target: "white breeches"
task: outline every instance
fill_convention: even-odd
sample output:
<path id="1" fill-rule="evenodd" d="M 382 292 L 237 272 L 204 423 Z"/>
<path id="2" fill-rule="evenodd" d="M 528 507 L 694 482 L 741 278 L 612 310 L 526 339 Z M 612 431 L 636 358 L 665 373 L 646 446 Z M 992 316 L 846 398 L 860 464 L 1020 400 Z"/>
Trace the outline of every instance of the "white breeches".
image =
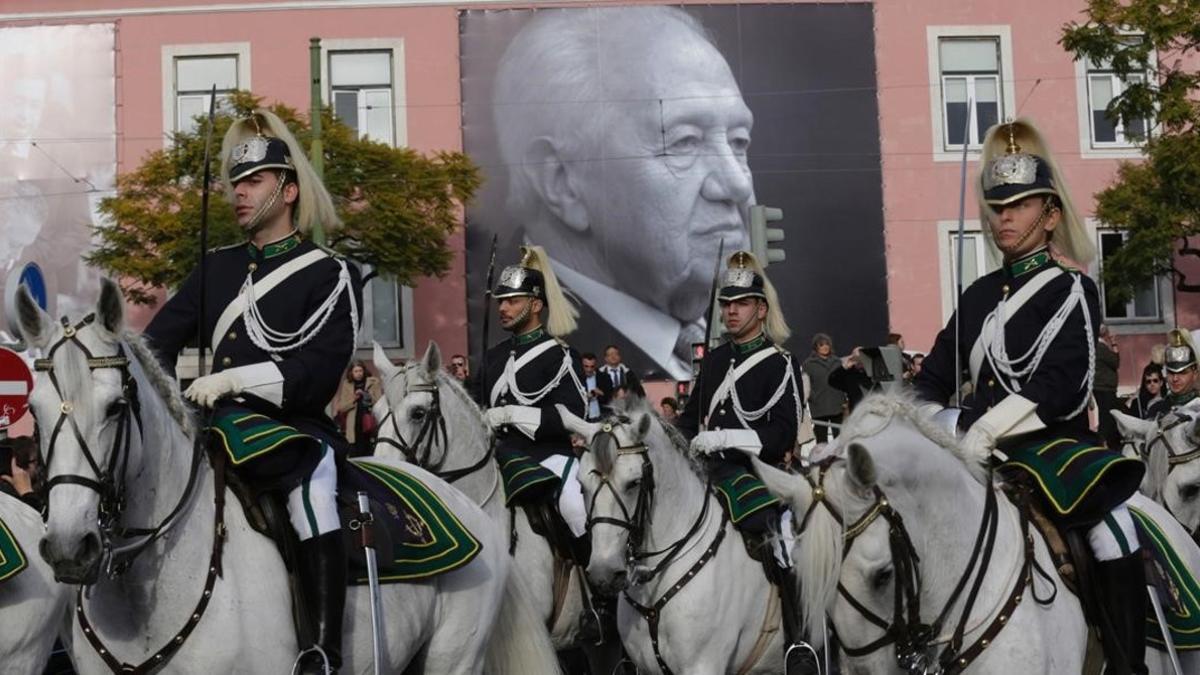
<path id="1" fill-rule="evenodd" d="M 1107 561 L 1125 557 L 1139 549 L 1139 544 L 1133 520 L 1126 503 L 1122 503 L 1105 516 L 1101 522 L 1089 530 L 1088 539 L 1097 561 Z"/>
<path id="2" fill-rule="evenodd" d="M 560 514 L 575 537 L 580 537 L 586 533 L 587 514 L 581 487 L 577 478 L 578 462 L 574 456 L 552 455 L 539 463 L 560 477 L 562 486 L 558 499 L 558 506 Z"/>
<path id="3" fill-rule="evenodd" d="M 340 529 L 340 525 L 336 502 L 337 490 L 337 475 L 333 451 L 326 445 L 322 445 L 323 456 L 313 473 L 289 493 L 287 504 L 290 520 L 301 541 Z"/>

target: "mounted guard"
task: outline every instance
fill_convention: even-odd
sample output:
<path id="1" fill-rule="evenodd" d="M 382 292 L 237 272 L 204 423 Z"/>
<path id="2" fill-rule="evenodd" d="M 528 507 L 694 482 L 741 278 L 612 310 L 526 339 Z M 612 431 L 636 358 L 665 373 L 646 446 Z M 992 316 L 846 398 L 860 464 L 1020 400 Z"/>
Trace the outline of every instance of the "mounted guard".
<path id="1" fill-rule="evenodd" d="M 298 660 L 299 673 L 334 673 L 341 664 L 342 621 L 347 581 L 347 556 L 336 503 L 337 462 L 349 449 L 325 411 L 355 350 L 362 290 L 358 269 L 341 257 L 305 238 L 318 222 L 328 231 L 340 225 L 330 196 L 285 124 L 275 115 L 262 109 L 230 126 L 222 146 L 222 179 L 246 242 L 209 251 L 206 257 L 207 275 L 201 289 L 199 269 L 190 275 L 144 330 L 146 339 L 171 374 L 179 353 L 200 328 L 210 342 L 213 356 L 212 373 L 198 377 L 185 392 L 186 397 L 212 411 L 210 431 L 222 447 L 237 476 L 256 490 L 286 495 L 287 513 L 300 542 L 297 560 L 300 600 L 313 628 L 314 644 L 303 650 Z M 201 318 L 202 293 L 208 310 Z"/>
<path id="2" fill-rule="evenodd" d="M 554 405 L 561 404 L 576 415 L 584 416 L 586 403 L 580 354 L 563 340 L 576 328 L 577 311 L 563 293 L 545 251 L 539 246 L 523 246 L 520 263 L 504 268 L 493 292 L 501 327 L 513 335 L 487 351 L 483 381 L 487 404 L 486 419 L 495 436 L 495 455 L 502 472 L 507 506 L 523 506 L 535 530 L 547 537 L 554 549 L 566 555 L 581 569 L 587 566 L 590 550 L 586 527 L 587 516 L 577 476 L 578 465 L 569 433 Z M 587 631 L 599 639 L 607 617 L 597 616 L 595 621 L 585 621 Z"/>
<path id="3" fill-rule="evenodd" d="M 1148 410 L 1148 419 L 1156 419 L 1196 399 L 1198 395 L 1197 386 L 1197 374 L 1200 370 L 1200 362 L 1192 333 L 1181 329 L 1173 329 L 1167 333 L 1167 343 L 1164 355 L 1164 364 L 1165 378 L 1168 389 L 1168 393 Z"/>
<path id="4" fill-rule="evenodd" d="M 705 354 L 697 380 L 677 426 L 690 439 L 693 452 L 707 455 L 710 480 L 732 521 L 749 544 L 751 556 L 761 562 L 769 580 L 780 590 L 787 652 L 797 645 L 806 652 L 797 604 L 799 596 L 788 553 L 791 528 L 781 526 L 785 509 L 753 471 L 750 454 L 773 466 L 785 467 L 795 450 L 803 413 L 801 388 L 791 355 L 780 346 L 790 335 L 775 290 L 755 256 L 744 250 L 731 254 L 717 297 L 728 340 Z"/>
<path id="5" fill-rule="evenodd" d="M 1144 570 L 1133 520 L 1125 502 L 1137 489 L 1145 469 L 1139 460 L 1125 458 L 1106 448 L 1101 438 L 1089 429 L 1087 413 L 1095 370 L 1095 346 L 1100 314 L 1098 289 L 1081 269 L 1095 254 L 1060 173 L 1039 132 L 1030 121 L 1021 119 L 990 128 L 984 143 L 979 191 L 981 214 L 990 243 L 1004 256 L 1002 268 L 979 279 L 961 295 L 957 313 L 940 333 L 914 382 L 918 395 L 932 404 L 925 410 L 963 434 L 960 446 L 983 465 L 997 459 L 1001 470 L 1030 486 L 1048 517 L 1087 541 L 1097 563 L 1095 570 L 1100 588 L 1095 620 L 1100 624 L 1110 673 L 1146 673 L 1144 664 L 1147 596 Z M 959 392 L 956 357 L 969 366 L 971 389 L 957 410 L 941 411 Z M 955 321 L 959 321 L 960 341 L 956 341 Z"/>

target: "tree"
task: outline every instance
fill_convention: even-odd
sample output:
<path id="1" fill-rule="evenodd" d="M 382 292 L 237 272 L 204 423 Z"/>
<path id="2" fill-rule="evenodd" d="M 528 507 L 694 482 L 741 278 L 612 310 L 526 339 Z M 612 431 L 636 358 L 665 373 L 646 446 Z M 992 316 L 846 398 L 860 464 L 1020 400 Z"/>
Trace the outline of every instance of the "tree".
<path id="1" fill-rule="evenodd" d="M 445 239 L 459 224 L 461 211 L 481 184 L 480 172 L 464 153 L 439 151 L 431 156 L 362 139 L 326 109 L 321 113 L 325 154 L 325 181 L 345 225 L 328 236 L 328 245 L 348 257 L 372 267 L 378 275 L 408 285 L 421 275 L 444 275 L 453 257 Z M 121 278 L 123 290 L 131 301 L 144 304 L 153 303 L 152 287 L 177 287 L 198 263 L 201 199 L 206 129 L 206 121 L 194 133 L 174 133 L 172 147 L 152 152 L 138 168 L 117 178 L 117 195 L 103 200 L 98 208 L 108 221 L 95 229 L 99 245 L 84 259 Z M 209 206 L 209 247 L 236 243 L 244 239 L 218 181 L 213 182 Z M 234 92 L 229 106 L 215 117 L 212 174 L 218 176 L 220 142 L 233 120 L 261 107 L 261 99 L 247 92 Z M 278 103 L 269 108 L 281 117 L 306 148 L 311 140 L 311 126 L 292 109 Z"/>
<path id="2" fill-rule="evenodd" d="M 1175 263 L 1178 246 L 1184 255 L 1200 255 L 1188 245 L 1188 238 L 1200 232 L 1200 108 L 1194 98 L 1200 77 L 1194 66 L 1200 47 L 1200 4 L 1194 0 L 1089 0 L 1084 24 L 1072 22 L 1064 26 L 1061 45 L 1077 59 L 1106 64 L 1129 85 L 1108 107 L 1109 118 L 1121 120 L 1128 128 L 1134 120 L 1152 120 L 1151 134 L 1143 143 L 1144 161 L 1122 163 L 1113 182 L 1097 195 L 1096 217 L 1105 223 L 1127 230 L 1130 235 L 1124 245 L 1104 263 L 1104 279 L 1107 291 L 1118 299 L 1128 299 L 1136 289 L 1161 274 L 1172 274 L 1180 291 L 1200 291 L 1200 284 L 1189 283 Z M 1130 75 L 1150 74 L 1141 81 L 1132 81 Z"/>

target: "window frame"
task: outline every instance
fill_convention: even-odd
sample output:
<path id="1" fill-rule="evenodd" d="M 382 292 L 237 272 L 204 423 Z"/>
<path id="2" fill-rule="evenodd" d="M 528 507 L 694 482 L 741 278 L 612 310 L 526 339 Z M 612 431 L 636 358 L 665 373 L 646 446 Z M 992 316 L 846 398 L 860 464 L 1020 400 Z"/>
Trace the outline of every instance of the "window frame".
<path id="1" fill-rule="evenodd" d="M 933 158 L 935 162 L 949 162 L 962 161 L 962 146 L 948 146 L 946 142 L 948 138 L 945 116 L 944 91 L 944 77 L 941 65 L 940 44 L 945 39 L 991 39 L 997 42 L 999 52 L 998 93 L 999 99 L 998 122 L 1011 117 L 1015 96 L 1011 27 L 1007 25 L 969 25 L 965 26 L 927 26 L 927 52 Z M 968 157 L 979 158 L 980 147 L 968 144 Z M 972 135 L 978 135 L 978 130 L 972 125 Z M 952 74 L 951 77 L 961 77 L 967 74 Z"/>
<path id="2" fill-rule="evenodd" d="M 1115 334 L 1161 334 L 1175 326 L 1174 295 L 1170 275 L 1161 275 L 1154 281 L 1160 317 L 1155 318 L 1144 318 L 1107 317 L 1106 310 L 1105 294 L 1102 276 L 1103 264 L 1103 251 L 1101 245 L 1101 237 L 1106 234 L 1119 233 L 1127 237 L 1127 230 L 1102 224 L 1092 219 L 1088 219 L 1088 229 L 1096 248 L 1096 258 L 1089 267 L 1089 272 L 1095 281 L 1100 294 L 1101 320 L 1110 327 Z M 1127 302 L 1127 307 L 1133 303 L 1132 299 Z"/>
<path id="3" fill-rule="evenodd" d="M 249 42 L 232 42 L 228 43 L 204 43 L 163 45 L 161 49 L 163 148 L 172 147 L 172 134 L 178 130 L 178 117 L 179 113 L 176 72 L 176 61 L 181 58 L 198 58 L 232 56 L 236 57 L 236 88 L 243 90 L 251 90 L 251 46 Z"/>
<path id="4" fill-rule="evenodd" d="M 956 252 L 953 245 L 953 237 L 958 233 L 958 220 L 943 220 L 937 222 L 939 266 L 939 289 L 941 298 L 942 318 L 942 326 L 949 320 L 956 308 L 957 304 L 954 260 Z M 998 261 L 989 253 L 986 235 L 982 232 L 980 220 L 976 219 L 966 219 L 963 224 L 964 235 L 978 239 L 978 245 L 976 249 L 976 259 L 978 268 L 981 272 L 980 276 L 986 275 L 999 267 Z"/>
<path id="5" fill-rule="evenodd" d="M 1076 94 L 1079 130 L 1080 154 L 1085 159 L 1135 158 L 1144 156 L 1141 143 L 1128 141 L 1108 143 L 1095 141 L 1091 106 L 1092 76 L 1106 74 L 1110 76 L 1113 82 L 1121 86 L 1119 93 L 1114 86 L 1115 96 L 1122 92 L 1128 84 L 1109 69 L 1094 68 L 1084 58 L 1074 61 L 1076 85 Z M 1155 135 L 1153 119 L 1147 121 L 1147 136 Z M 1153 67 L 1141 75 L 1149 82 L 1154 75 Z M 1131 32 L 1123 34 L 1133 38 L 1143 38 L 1141 34 Z M 1157 51 L 1151 50 L 1152 61 L 1157 64 Z M 1118 120 L 1117 124 L 1120 131 L 1121 124 Z"/>

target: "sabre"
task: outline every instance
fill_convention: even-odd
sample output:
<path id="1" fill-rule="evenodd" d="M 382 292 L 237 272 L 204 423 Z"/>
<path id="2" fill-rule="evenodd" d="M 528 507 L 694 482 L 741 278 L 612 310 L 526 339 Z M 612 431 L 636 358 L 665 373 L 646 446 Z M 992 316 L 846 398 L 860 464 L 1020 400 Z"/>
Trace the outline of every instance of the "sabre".
<path id="1" fill-rule="evenodd" d="M 958 399 L 961 394 L 962 386 L 962 377 L 960 343 L 960 327 L 961 321 L 958 310 L 958 306 L 963 292 L 963 249 L 965 222 L 965 200 L 967 165 L 970 125 L 972 118 L 973 102 L 969 97 L 963 136 L 963 150 L 960 179 L 960 199 L 957 238 L 956 271 L 955 275 L 956 285 L 956 291 L 953 303 L 955 318 L 955 386 L 954 398 L 957 406 L 961 408 L 961 403 Z"/>
<path id="2" fill-rule="evenodd" d="M 709 299 L 707 322 L 704 335 L 704 343 L 706 351 L 711 340 L 717 316 L 716 306 L 720 280 L 720 270 L 723 259 L 724 240 L 722 237 L 715 263 Z M 703 398 L 703 389 L 700 385 L 700 379 L 703 375 L 702 370 L 697 376 L 694 389 L 698 389 L 698 413 L 700 417 L 700 430 L 706 430 L 707 416 Z"/>
<path id="3" fill-rule="evenodd" d="M 476 378 L 478 390 L 478 396 L 477 401 L 482 408 L 488 408 L 486 385 L 486 379 L 488 374 L 487 365 L 487 360 L 490 318 L 492 309 L 490 303 L 491 299 L 498 238 L 498 234 L 494 233 L 492 238 L 489 262 L 484 293 L 484 300 L 482 324 L 482 346 L 478 363 L 480 368 Z"/>
<path id="4" fill-rule="evenodd" d="M 1163 608 L 1158 597 L 1156 589 L 1152 584 L 1148 584 L 1146 588 L 1150 598 L 1151 604 L 1154 610 L 1172 666 L 1173 671 L 1175 675 L 1183 675 L 1183 673 L 1176 648 L 1172 639 Z"/>
<path id="5" fill-rule="evenodd" d="M 357 523 L 360 534 L 360 541 L 363 548 L 367 564 L 371 613 L 374 666 L 373 671 L 375 675 L 381 675 L 383 622 L 380 593 L 380 580 L 374 538 L 374 522 L 367 493 L 359 490 L 357 497 L 359 512 Z"/>
<path id="6" fill-rule="evenodd" d="M 199 261 L 199 288 L 201 289 L 198 309 L 197 344 L 198 350 L 197 377 L 205 376 L 205 357 L 206 347 L 209 337 L 205 335 L 206 325 L 205 321 L 206 313 L 206 253 L 208 246 L 208 219 L 211 176 L 210 159 L 211 143 L 214 131 L 216 86 L 214 82 L 211 90 L 204 150 L 204 160 L 200 215 L 201 219 Z"/>

